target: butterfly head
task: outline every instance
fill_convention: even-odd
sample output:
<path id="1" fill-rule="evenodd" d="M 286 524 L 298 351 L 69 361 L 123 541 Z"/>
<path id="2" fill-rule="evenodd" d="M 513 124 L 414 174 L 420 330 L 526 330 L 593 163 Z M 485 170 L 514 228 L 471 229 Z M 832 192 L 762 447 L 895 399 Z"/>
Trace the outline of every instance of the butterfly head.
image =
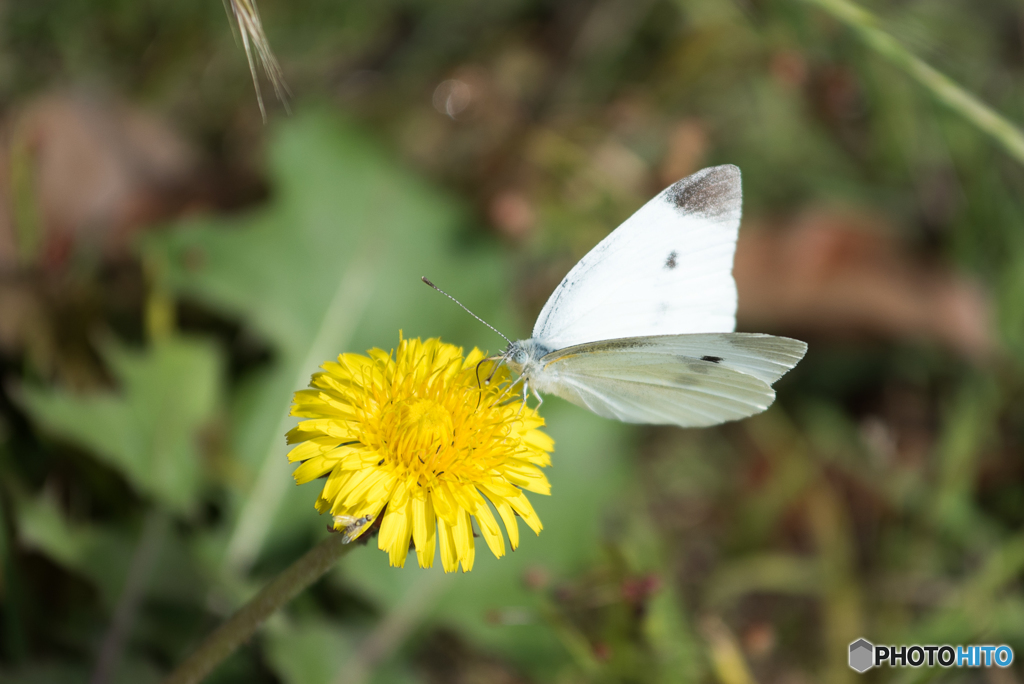
<path id="1" fill-rule="evenodd" d="M 511 343 L 503 355 L 503 360 L 511 370 L 521 375 L 529 375 L 529 369 L 551 350 L 532 338 L 527 340 L 522 340 Z"/>

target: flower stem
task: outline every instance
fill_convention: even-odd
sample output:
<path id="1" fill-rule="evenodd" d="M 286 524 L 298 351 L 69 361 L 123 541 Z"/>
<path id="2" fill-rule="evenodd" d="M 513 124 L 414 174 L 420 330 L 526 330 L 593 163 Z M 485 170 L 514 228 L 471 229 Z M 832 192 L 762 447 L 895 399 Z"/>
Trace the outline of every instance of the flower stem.
<path id="1" fill-rule="evenodd" d="M 879 19 L 850 0 L 802 0 L 820 8 L 851 29 L 871 48 L 925 87 L 940 102 L 970 122 L 997 142 L 1011 155 L 1024 164 L 1024 133 L 1014 124 L 992 109 L 952 80 L 910 52 L 893 37 L 881 29 Z"/>
<path id="2" fill-rule="evenodd" d="M 204 640 L 195 652 L 164 680 L 164 684 L 198 684 L 219 664 L 247 640 L 266 619 L 325 574 L 335 562 L 357 545 L 343 543 L 344 534 L 331 534 L 290 566 Z"/>

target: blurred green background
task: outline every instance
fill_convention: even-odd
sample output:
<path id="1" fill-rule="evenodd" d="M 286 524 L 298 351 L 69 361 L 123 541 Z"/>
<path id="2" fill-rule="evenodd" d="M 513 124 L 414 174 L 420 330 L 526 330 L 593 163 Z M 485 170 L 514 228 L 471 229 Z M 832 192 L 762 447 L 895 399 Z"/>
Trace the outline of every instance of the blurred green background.
<path id="1" fill-rule="evenodd" d="M 847 667 L 847 644 L 860 637 L 882 644 L 1007 644 L 1024 654 L 1024 171 L 1021 162 L 813 4 L 795 0 L 377 0 L 263 0 L 262 21 L 292 93 L 290 116 L 262 82 L 270 121 L 263 124 L 237 31 L 217 0 L 34 0 L 0 7 L 0 682 L 156 683 L 232 610 L 327 533 L 313 506 L 320 484 L 293 485 L 284 442 L 290 399 L 320 363 L 341 352 L 395 347 L 400 332 L 498 352 L 503 341 L 418 281 L 425 274 L 514 339 L 526 337 L 548 294 L 580 256 L 664 186 L 707 165 L 733 162 L 744 172 L 744 218 L 738 251 L 739 329 L 799 337 L 811 345 L 806 359 L 777 385 L 779 401 L 760 417 L 708 430 L 624 426 L 551 398 L 542 409 L 556 443 L 550 497 L 531 497 L 546 528 L 499 561 L 482 550 L 471 574 L 392 568 L 374 545 L 355 551 L 220 667 L 208 681 L 295 684 L 669 682 L 1021 682 L 1020 663 L 1006 670 L 880 669 L 860 676 Z M 873 1 L 881 29 L 1012 120 L 1024 121 L 1024 7 L 1012 0 Z"/>

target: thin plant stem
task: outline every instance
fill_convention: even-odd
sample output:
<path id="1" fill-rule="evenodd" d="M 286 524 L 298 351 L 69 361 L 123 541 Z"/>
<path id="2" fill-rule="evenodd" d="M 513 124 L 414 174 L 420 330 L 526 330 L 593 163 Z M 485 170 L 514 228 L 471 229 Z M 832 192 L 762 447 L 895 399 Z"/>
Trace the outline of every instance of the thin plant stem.
<path id="1" fill-rule="evenodd" d="M 732 633 L 720 618 L 711 614 L 702 618 L 700 626 L 709 647 L 709 656 L 718 681 L 724 684 L 757 684 L 744 657 L 743 652 Z"/>
<path id="2" fill-rule="evenodd" d="M 169 513 L 157 505 L 147 515 L 140 538 L 130 564 L 123 589 L 115 607 L 110 625 L 103 639 L 89 684 L 104 684 L 113 679 L 146 592 L 152 570 L 171 525 L 171 517 Z M 154 345 L 167 340 L 174 332 L 174 301 L 159 284 L 159 280 L 153 277 L 153 264 L 148 262 L 145 266 L 149 288 L 146 301 L 146 329 L 150 344 Z"/>
<path id="3" fill-rule="evenodd" d="M 290 566 L 204 640 L 194 653 L 164 680 L 164 684 L 196 684 L 200 682 L 243 643 L 250 638 L 265 620 L 330 570 L 337 561 L 357 545 L 344 543 L 344 534 L 331 534 Z"/>
<path id="4" fill-rule="evenodd" d="M 379 246 L 378 240 L 370 239 L 362 245 L 352 267 L 339 280 L 331 301 L 324 312 L 312 341 L 301 364 L 295 367 L 295 374 L 291 387 L 303 387 L 322 359 L 331 357 L 331 350 L 345 347 L 370 300 L 370 296 L 376 284 L 373 260 L 369 257 Z M 223 567 L 226 572 L 240 574 L 249 568 L 261 549 L 273 521 L 275 513 L 287 489 L 288 471 L 280 456 L 279 444 L 271 440 L 263 457 L 258 475 L 239 512 L 224 555 Z M 293 420 L 286 406 L 282 406 L 279 421 L 272 434 L 279 435 L 287 431 Z"/>
<path id="5" fill-rule="evenodd" d="M 923 86 L 940 102 L 964 118 L 997 142 L 1012 156 L 1024 164 L 1024 133 L 1014 124 L 985 104 L 952 80 L 910 52 L 894 38 L 883 30 L 877 17 L 849 0 L 802 0 L 823 10 L 852 30 L 873 50 L 906 73 Z"/>
<path id="6" fill-rule="evenodd" d="M 137 546 L 129 567 L 125 585 L 119 598 L 109 627 L 103 639 L 91 680 L 91 684 L 105 684 L 113 678 L 145 594 L 151 572 L 170 525 L 170 515 L 157 507 L 148 514 Z"/>

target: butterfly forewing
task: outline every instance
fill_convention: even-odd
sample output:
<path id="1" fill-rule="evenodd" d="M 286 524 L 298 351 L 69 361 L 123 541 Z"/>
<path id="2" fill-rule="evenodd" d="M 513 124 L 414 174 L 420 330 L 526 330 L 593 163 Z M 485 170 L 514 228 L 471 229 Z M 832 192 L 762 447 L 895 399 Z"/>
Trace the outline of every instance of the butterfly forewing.
<path id="1" fill-rule="evenodd" d="M 533 330 L 533 338 L 552 350 L 593 341 L 637 336 L 732 331 L 735 325 L 736 289 L 731 272 L 741 213 L 741 185 L 739 168 L 730 165 L 707 168 L 672 185 L 641 208 L 581 259 L 563 280 L 546 303 Z"/>
<path id="2" fill-rule="evenodd" d="M 586 343 L 553 352 L 542 358 L 542 371 L 533 378 L 538 388 L 555 394 L 606 417 L 634 423 L 672 424 L 684 427 L 703 427 L 750 416 L 767 408 L 776 397 L 771 384 L 798 362 L 806 352 L 806 344 L 797 340 L 758 334 L 719 333 L 629 338 Z"/>

